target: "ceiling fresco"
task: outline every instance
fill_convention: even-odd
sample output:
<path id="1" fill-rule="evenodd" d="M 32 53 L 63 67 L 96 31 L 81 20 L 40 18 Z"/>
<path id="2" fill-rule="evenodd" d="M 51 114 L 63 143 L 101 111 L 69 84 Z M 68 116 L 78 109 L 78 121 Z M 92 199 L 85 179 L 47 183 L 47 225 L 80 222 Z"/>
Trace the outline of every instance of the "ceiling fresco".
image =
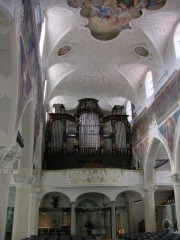
<path id="1" fill-rule="evenodd" d="M 143 14 L 143 9 L 152 10 L 157 10 L 164 6 L 167 0 L 67 0 L 68 5 L 74 8 L 81 8 L 80 13 L 81 17 L 86 17 L 89 21 L 86 27 L 88 27 L 91 31 L 92 36 L 97 39 L 101 41 L 114 39 L 122 30 L 130 28 L 130 20 L 138 18 Z"/>

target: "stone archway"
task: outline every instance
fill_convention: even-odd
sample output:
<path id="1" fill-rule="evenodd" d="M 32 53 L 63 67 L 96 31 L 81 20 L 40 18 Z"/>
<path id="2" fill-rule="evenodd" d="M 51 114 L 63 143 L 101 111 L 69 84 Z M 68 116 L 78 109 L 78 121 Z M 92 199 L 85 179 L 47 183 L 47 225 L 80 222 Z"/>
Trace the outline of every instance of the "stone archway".
<path id="1" fill-rule="evenodd" d="M 39 234 L 47 234 L 45 233 L 52 234 L 70 234 L 71 216 L 70 199 L 64 194 L 60 192 L 54 191 L 52 192 L 46 193 L 41 199 L 40 205 L 39 208 L 39 217 L 38 230 Z"/>
<path id="2" fill-rule="evenodd" d="M 140 193 L 136 191 L 128 190 L 129 191 L 124 191 L 117 195 L 115 203 L 116 219 L 116 233 L 120 227 L 123 227 L 125 232 L 128 233 L 132 233 L 141 231 L 143 232 L 145 231 L 144 226 L 144 214 L 143 197 Z"/>
<path id="3" fill-rule="evenodd" d="M 76 234 L 82 236 L 86 237 L 87 235 L 91 237 L 96 237 L 100 236 L 104 238 L 105 239 L 111 238 L 111 233 L 112 229 L 111 222 L 111 202 L 109 198 L 105 195 L 100 193 L 90 192 L 92 193 L 85 193 L 81 195 L 77 198 L 76 205 Z"/>

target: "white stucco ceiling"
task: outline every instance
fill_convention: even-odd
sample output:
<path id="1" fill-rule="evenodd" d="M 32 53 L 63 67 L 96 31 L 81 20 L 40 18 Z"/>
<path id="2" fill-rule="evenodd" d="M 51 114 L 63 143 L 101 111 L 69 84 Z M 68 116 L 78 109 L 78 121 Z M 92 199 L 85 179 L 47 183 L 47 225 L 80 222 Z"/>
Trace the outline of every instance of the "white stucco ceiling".
<path id="1" fill-rule="evenodd" d="M 139 89 L 147 71 L 151 70 L 156 82 L 163 74 L 167 68 L 166 63 L 167 51 L 170 38 L 180 17 L 180 0 L 167 0 L 164 6 L 157 10 L 142 9 L 142 14 L 139 18 L 133 19 L 129 22 L 131 28 L 123 30 L 113 39 L 105 41 L 99 40 L 92 36 L 90 29 L 86 27 L 89 20 L 80 14 L 81 8 L 74 8 L 68 5 L 66 0 L 44 0 L 45 28 L 46 32 L 43 56 L 45 69 L 48 82 L 47 85 L 46 104 L 59 102 L 65 105 L 67 110 L 75 108 L 78 104 L 78 100 L 86 97 L 98 99 L 100 107 L 106 110 L 111 110 L 113 105 L 124 105 L 128 99 L 135 104 L 138 104 L 138 100 Z M 144 47 L 148 52 L 148 56 L 139 56 L 135 50 L 136 47 Z M 58 56 L 57 51 L 67 45 L 70 50 L 66 53 Z M 108 19 L 102 19 L 103 23 L 107 24 Z M 101 2 L 99 1 L 88 1 L 92 3 Z M 111 3 L 117 1 L 107 0 Z M 70 2 L 77 2 L 75 0 Z"/>

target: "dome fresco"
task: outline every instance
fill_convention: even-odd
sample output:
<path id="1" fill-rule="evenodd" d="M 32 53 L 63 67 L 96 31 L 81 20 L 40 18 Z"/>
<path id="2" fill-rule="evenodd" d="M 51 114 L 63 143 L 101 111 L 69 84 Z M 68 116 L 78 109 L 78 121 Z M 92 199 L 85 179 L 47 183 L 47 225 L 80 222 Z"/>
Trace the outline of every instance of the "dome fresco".
<path id="1" fill-rule="evenodd" d="M 83 0 L 85 1 L 79 0 L 66 0 L 70 7 L 77 8 L 81 8 L 80 13 L 81 17 L 86 17 L 89 21 L 86 27 L 90 29 L 93 37 L 99 40 L 110 40 L 116 37 L 122 30 L 131 28 L 129 24 L 130 20 L 138 18 L 142 15 L 142 10 L 144 9 L 151 10 L 155 10 L 159 9 L 164 6 L 167 0 Z"/>

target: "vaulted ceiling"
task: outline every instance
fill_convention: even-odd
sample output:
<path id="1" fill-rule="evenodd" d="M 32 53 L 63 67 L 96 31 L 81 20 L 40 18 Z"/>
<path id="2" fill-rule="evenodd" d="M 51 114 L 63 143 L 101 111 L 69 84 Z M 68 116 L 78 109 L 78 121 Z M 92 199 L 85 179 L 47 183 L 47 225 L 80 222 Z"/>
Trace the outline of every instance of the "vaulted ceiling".
<path id="1" fill-rule="evenodd" d="M 94 98 L 99 100 L 99 104 L 102 109 L 111 110 L 114 105 L 124 105 L 129 99 L 133 104 L 138 104 L 140 87 L 148 70 L 151 70 L 154 79 L 159 79 L 167 69 L 167 61 L 166 63 L 168 45 L 173 32 L 180 17 L 180 4 L 179 0 L 153 0 L 149 1 L 145 0 L 85 0 L 44 0 L 43 5 L 45 17 L 45 41 L 43 53 L 43 66 L 46 72 L 47 83 L 46 104 L 62 103 L 69 110 L 76 107 L 79 99 L 86 98 Z"/>

